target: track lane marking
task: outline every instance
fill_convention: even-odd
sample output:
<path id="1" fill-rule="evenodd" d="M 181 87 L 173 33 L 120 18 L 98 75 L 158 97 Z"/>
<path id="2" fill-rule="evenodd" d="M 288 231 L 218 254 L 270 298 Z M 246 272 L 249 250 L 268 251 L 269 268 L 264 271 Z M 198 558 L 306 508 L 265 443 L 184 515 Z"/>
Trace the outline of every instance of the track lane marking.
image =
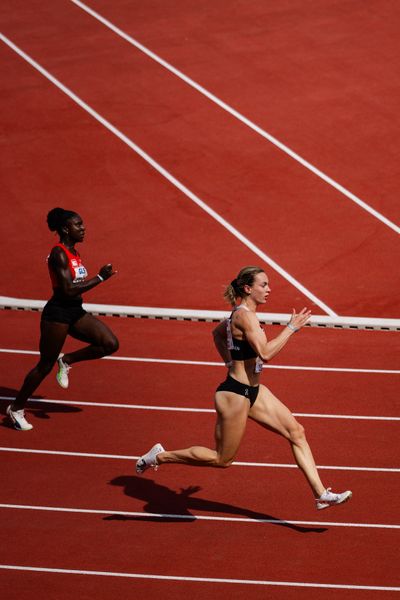
<path id="1" fill-rule="evenodd" d="M 82 452 L 62 451 L 26 448 L 4 447 L 0 447 L 0 452 L 9 452 L 35 454 L 76 457 L 82 457 L 99 459 L 128 460 L 135 461 L 140 457 L 133 455 L 120 455 Z M 397 473 L 400 472 L 400 468 L 370 467 L 333 466 L 329 465 L 316 465 L 317 469 L 322 470 L 337 470 L 348 471 Z M 233 466 L 253 467 L 274 468 L 289 468 L 298 469 L 297 464 L 275 463 L 252 462 L 234 461 Z"/>
<path id="2" fill-rule="evenodd" d="M 400 235 L 400 227 L 395 224 L 382 214 L 309 162 L 280 141 L 229 105 L 210 92 L 153 52 L 98 13 L 79 0 L 69 0 L 77 6 L 107 27 L 119 36 L 183 81 L 244 124 L 265 139 L 271 143 L 329 185 L 335 189 L 380 221 Z"/>
<path id="3" fill-rule="evenodd" d="M 190 407 L 178 407 L 164 406 L 115 403 L 95 402 L 90 402 L 75 400 L 71 401 L 54 399 L 41 399 L 29 398 L 28 401 L 33 403 L 69 405 L 74 406 L 81 406 L 107 408 L 118 408 L 134 410 L 164 411 L 169 412 L 209 413 L 215 415 L 215 409 L 211 409 Z M 304 413 L 292 412 L 294 416 L 306 418 L 338 419 L 351 420 L 359 420 L 386 421 L 390 422 L 395 421 L 400 421 L 400 417 L 352 415 L 325 414 L 321 413 Z M 14 396 L 0 396 L 0 400 L 8 401 L 9 402 L 14 400 Z"/>
<path id="4" fill-rule="evenodd" d="M 94 576 L 113 577 L 118 577 L 134 579 L 144 579 L 189 582 L 230 584 L 247 585 L 317 588 L 334 589 L 370 590 L 379 591 L 400 591 L 400 587 L 379 586 L 365 585 L 341 584 L 316 583 L 312 582 L 294 582 L 259 580 L 249 580 L 221 578 L 192 577 L 184 576 L 134 573 L 120 572 L 51 568 L 1 564 L 0 569 L 9 570 L 65 574 Z"/>
<path id="5" fill-rule="evenodd" d="M 172 513 L 171 514 L 133 511 L 98 509 L 89 509 L 52 506 L 11 504 L 4 503 L 0 503 L 0 509 L 27 510 L 37 511 L 58 512 L 85 514 L 118 515 L 130 517 L 166 519 L 195 520 L 241 523 L 256 523 L 286 525 L 347 527 L 354 528 L 383 529 L 400 529 L 400 525 L 394 524 L 359 523 L 345 522 L 319 521 L 306 521 L 258 518 L 228 517 L 209 515 L 186 514 L 184 515 Z"/>
<path id="6" fill-rule="evenodd" d="M 0 39 L 11 49 L 90 115 L 129 147 L 181 192 L 234 236 L 262 260 L 270 266 L 292 285 L 297 288 L 300 292 L 329 315 L 333 317 L 339 316 L 332 309 L 292 276 L 269 256 L 254 244 L 219 214 L 197 196 L 134 142 L 92 108 L 71 90 L 52 75 L 48 71 L 0 32 Z"/>
<path id="7" fill-rule="evenodd" d="M 262 369 L 292 370 L 307 371 L 330 372 L 360 373 L 371 374 L 400 374 L 400 370 L 390 369 L 374 369 L 331 367 L 300 366 L 298 365 L 276 365 L 264 364 Z M 202 366 L 212 366 L 225 367 L 225 363 L 212 361 L 199 361 L 189 360 L 142 357 L 114 356 L 106 356 L 101 359 L 103 360 L 152 363 L 165 364 Z M 39 351 L 23 350 L 16 349 L 0 348 L 0 353 L 35 355 L 40 355 Z"/>

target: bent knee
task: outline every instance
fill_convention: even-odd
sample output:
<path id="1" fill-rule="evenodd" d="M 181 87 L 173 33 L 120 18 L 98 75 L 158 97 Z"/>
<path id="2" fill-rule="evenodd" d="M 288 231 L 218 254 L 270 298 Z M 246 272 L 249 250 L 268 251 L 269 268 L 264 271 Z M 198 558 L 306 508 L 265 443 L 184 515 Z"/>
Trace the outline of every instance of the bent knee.
<path id="1" fill-rule="evenodd" d="M 106 339 L 102 345 L 104 353 L 104 355 L 109 355 L 115 353 L 119 348 L 119 343 L 118 339 L 114 336 L 110 338 Z"/>
<path id="2" fill-rule="evenodd" d="M 296 421 L 295 425 L 294 426 L 290 428 L 288 438 L 289 436 L 290 441 L 297 443 L 304 441 L 306 438 L 305 433 L 305 429 L 301 424 Z"/>
<path id="3" fill-rule="evenodd" d="M 56 362 L 56 360 L 41 360 L 36 366 L 36 371 L 42 375 L 45 376 L 49 375 L 53 368 Z"/>

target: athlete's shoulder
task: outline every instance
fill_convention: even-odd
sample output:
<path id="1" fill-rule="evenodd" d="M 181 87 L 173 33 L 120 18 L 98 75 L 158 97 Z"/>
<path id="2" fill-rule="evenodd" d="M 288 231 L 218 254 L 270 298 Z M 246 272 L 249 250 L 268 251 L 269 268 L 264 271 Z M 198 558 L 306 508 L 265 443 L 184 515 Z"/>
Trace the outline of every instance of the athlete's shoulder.
<path id="1" fill-rule="evenodd" d="M 60 244 L 55 244 L 52 248 L 49 255 L 49 259 L 52 263 L 57 264 L 63 266 L 68 263 L 68 257 L 64 247 Z"/>
<path id="2" fill-rule="evenodd" d="M 241 309 L 242 310 L 237 309 L 233 314 L 234 324 L 240 328 L 248 328 L 257 326 L 258 328 L 259 323 L 258 318 L 255 312 L 249 310 Z"/>

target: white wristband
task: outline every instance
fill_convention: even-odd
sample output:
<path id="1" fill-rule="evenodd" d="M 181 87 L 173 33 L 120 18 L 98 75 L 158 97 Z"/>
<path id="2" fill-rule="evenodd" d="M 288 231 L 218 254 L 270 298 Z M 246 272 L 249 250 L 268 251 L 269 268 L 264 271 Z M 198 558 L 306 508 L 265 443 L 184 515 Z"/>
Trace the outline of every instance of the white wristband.
<path id="1" fill-rule="evenodd" d="M 297 328 L 296 328 L 290 323 L 288 323 L 287 326 L 289 329 L 295 332 L 297 332 Z"/>
<path id="2" fill-rule="evenodd" d="M 97 274 L 98 279 L 99 277 L 100 282 L 103 282 L 104 280 L 104 278 L 99 274 Z"/>

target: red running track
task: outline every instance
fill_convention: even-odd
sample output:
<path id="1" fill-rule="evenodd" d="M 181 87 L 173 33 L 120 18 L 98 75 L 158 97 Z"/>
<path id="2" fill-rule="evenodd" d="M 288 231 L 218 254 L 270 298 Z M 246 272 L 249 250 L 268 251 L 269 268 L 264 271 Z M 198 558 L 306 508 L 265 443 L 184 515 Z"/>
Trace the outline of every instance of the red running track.
<path id="1" fill-rule="evenodd" d="M 321 470 L 322 479 L 338 488 L 352 487 L 355 500 L 334 511 L 317 512 L 300 472 L 289 468 L 236 466 L 227 471 L 173 467 L 139 477 L 134 474 L 134 456 L 158 439 L 168 447 L 188 443 L 212 443 L 213 415 L 90 406 L 90 402 L 210 408 L 213 385 L 222 378 L 223 368 L 216 366 L 157 364 L 108 360 L 76 366 L 71 373 L 71 387 L 67 392 L 58 388 L 53 377 L 47 379 L 40 391 L 44 397 L 63 400 L 66 404 L 33 403 L 28 413 L 36 429 L 23 435 L 2 427 L 3 466 L 2 504 L 15 507 L 2 509 L 4 550 L 0 563 L 59 569 L 246 580 L 326 583 L 398 586 L 395 573 L 387 569 L 396 545 L 398 507 L 392 498 L 397 485 L 398 472 Z M 264 379 L 276 393 L 296 392 L 291 408 L 296 411 L 351 414 L 395 416 L 396 404 L 395 384 L 398 374 L 265 370 Z M 304 418 L 318 464 L 368 468 L 396 467 L 397 422 Z M 197 582 L 124 580 L 116 577 L 103 583 L 101 576 L 5 572 L 5 581 L 16 580 L 15 598 L 29 598 L 28 585 L 63 586 L 60 597 L 72 598 L 77 589 L 89 596 L 93 593 L 126 593 L 133 598 L 143 593 L 156 594 L 161 588 L 173 597 L 192 592 L 199 599 L 232 591 L 233 597 L 261 598 L 266 592 L 263 586 Z M 123 341 L 119 357 L 128 356 L 140 345 L 142 357 L 172 358 L 171 351 L 177 347 L 176 358 L 195 360 L 217 359 L 209 354 L 211 324 L 166 322 L 126 319 L 107 319 Z M 377 346 L 371 352 L 371 340 L 390 339 L 389 333 L 304 330 L 303 342 L 312 337 L 314 348 L 328 346 L 325 366 L 343 366 L 342 335 L 358 342 L 356 368 L 391 367 L 390 354 Z M 285 441 L 251 423 L 237 460 L 246 462 L 293 463 Z M 37 314 L 3 312 L 3 344 L 11 347 L 17 322 L 26 324 L 15 345 L 21 351 L 35 347 L 34 322 L 39 320 Z M 1 358 L 6 376 L 3 394 L 13 394 L 11 382 L 23 376 L 34 356 L 2 353 Z M 299 336 L 287 351 L 288 363 L 306 362 L 315 367 L 315 353 L 304 356 Z M 109 454 L 117 458 L 12 452 L 13 447 L 58 452 Z M 323 593 L 334 598 L 335 590 L 296 588 L 297 597 Z M 291 597 L 295 592 L 288 587 L 272 587 L 273 598 Z M 186 520 L 153 518 L 148 513 L 186 515 Z M 395 592 L 362 590 L 352 593 L 388 597 Z M 311 389 L 324 393 L 323 401 L 309 400 Z M 384 389 L 385 404 L 377 408 L 376 391 Z M 102 513 L 60 512 L 56 508 L 97 511 Z M 232 519 L 226 522 L 201 520 L 207 516 Z M 187 342 L 186 353 L 180 351 L 182 335 Z M 326 547 L 335 560 L 326 561 Z M 49 507 L 54 510 L 44 512 L 33 507 Z M 230 561 L 226 560 L 226 547 L 230 547 Z M 285 523 L 258 522 L 273 519 Z M 359 561 L 347 560 L 357 554 Z"/>
<path id="2" fill-rule="evenodd" d="M 235 466 L 227 471 L 166 468 L 139 478 L 133 473 L 134 457 L 158 439 L 167 445 L 212 441 L 214 417 L 208 413 L 150 411 L 151 406 L 211 409 L 214 386 L 223 378 L 223 367 L 122 361 L 81 364 L 72 371 L 71 389 L 63 391 L 48 377 L 36 395 L 50 400 L 30 404 L 29 415 L 36 428 L 29 434 L 16 434 L 4 420 L 1 433 L 3 483 L 0 510 L 1 563 L 62 570 L 281 582 L 286 585 L 139 579 L 110 576 L 1 570 L 1 579 L 9 600 L 34 598 L 39 593 L 58 600 L 95 597 L 198 598 L 306 598 L 388 598 L 397 593 L 383 588 L 399 586 L 394 556 L 398 543 L 398 471 L 367 469 L 396 469 L 397 420 L 302 418 L 319 464 L 345 468 L 320 470 L 326 484 L 354 489 L 354 501 L 336 510 L 317 513 L 299 471 L 287 467 Z M 398 287 L 388 263 L 397 261 L 398 249 L 396 234 L 67 0 L 58 3 L 4 0 L 0 14 L 3 33 L 148 152 L 183 183 L 333 309 L 344 315 L 398 317 Z M 392 75 L 398 5 L 387 0 L 371 11 L 362 2 L 308 5 L 286 0 L 278 5 L 237 3 L 229 12 L 214 3 L 129 3 L 122 1 L 90 5 L 315 164 L 394 221 L 399 214 L 393 199 L 397 164 L 393 133 L 399 87 Z M 44 215 L 56 202 L 81 211 L 89 228 L 83 254 L 90 272 L 112 259 L 120 275 L 86 298 L 95 302 L 214 309 L 222 309 L 221 290 L 240 266 L 261 260 L 8 48 L 3 45 L 5 92 L 0 100 L 8 144 L 3 188 L 13 209 L 0 224 L 0 235 L 7 240 L 8 268 L 3 277 L 4 294 L 44 299 L 49 293 L 44 259 L 52 242 L 44 230 Z M 296 412 L 398 418 L 398 373 L 265 369 L 264 382 Z M 399 370 L 396 333 L 305 329 L 272 365 L 362 369 Z M 108 319 L 122 342 L 118 357 L 219 361 L 210 343 L 211 324 Z M 22 354 L 1 353 L 3 407 L 36 357 L 23 353 L 37 349 L 38 314 L 3 312 L 0 349 L 20 350 Z M 292 464 L 286 442 L 250 424 L 238 461 Z M 307 304 L 317 313 L 323 312 L 271 269 L 273 293 L 267 310 L 281 312 Z M 298 587 L 303 583 L 377 587 L 373 590 Z M 22 273 L 21 248 L 29 242 L 30 270 Z M 185 515 L 187 520 L 153 518 L 150 512 Z M 117 458 L 53 454 L 61 451 L 113 455 Z M 125 407 L 88 406 L 79 402 L 118 403 Z M 38 510 L 46 507 L 103 512 L 67 512 Z M 22 448 L 53 453 L 16 452 Z M 215 521 L 197 517 L 230 518 Z"/>
<path id="3" fill-rule="evenodd" d="M 355 316 L 397 316 L 398 288 L 387 263 L 399 252 L 395 233 L 227 114 L 71 3 L 62 1 L 55 12 L 50 4 L 32 0 L 14 19 L 6 18 L 6 33 L 18 45 L 164 166 L 240 231 L 273 258 L 337 313 Z M 25 198 L 34 223 L 41 226 L 46 209 L 61 187 L 72 204 L 79 203 L 86 220 L 96 232 L 96 242 L 87 247 L 89 256 L 104 257 L 103 238 L 111 233 L 98 216 L 109 213 L 112 201 L 112 240 L 129 240 L 136 259 L 134 266 L 127 253 L 109 250 L 122 275 L 107 296 L 107 302 L 122 303 L 129 293 L 130 278 L 146 279 L 153 265 L 157 265 L 160 288 L 159 301 L 153 291 L 140 290 L 139 298 L 145 304 L 215 307 L 218 295 L 207 290 L 216 290 L 232 277 L 232 255 L 239 266 L 255 259 L 251 252 L 238 247 L 238 243 L 140 160 L 134 152 L 122 144 L 10 50 L 4 48 L 10 83 L 17 77 L 19 90 L 15 96 L 12 84 L 4 98 L 4 112 L 12 150 L 6 186 L 13 198 Z M 269 303 L 272 311 L 278 301 L 287 311 L 285 284 L 274 275 L 275 299 Z M 369 126 L 371 139 L 375 141 L 377 125 L 365 117 L 354 132 Z M 41 121 L 44 139 L 31 139 L 32 121 Z M 148 239 L 156 240 L 163 249 L 162 255 L 149 249 Z M 19 158 L 20 177 L 16 180 L 12 166 L 15 153 Z M 321 80 L 321 92 L 332 95 L 332 82 Z M 331 160 L 339 160 L 346 148 L 344 144 L 331 153 Z M 174 275 L 178 264 L 191 274 L 177 280 Z M 286 84 L 283 80 L 281 94 L 290 98 L 291 80 Z M 370 164 L 364 163 L 363 181 L 370 182 Z M 43 240 L 34 269 L 48 249 Z M 390 38 L 382 34 L 382 46 L 390 54 Z M 353 100 L 351 89 L 343 98 L 346 110 Z M 306 124 L 314 109 L 313 104 L 301 118 Z M 6 278 L 7 287 L 16 294 L 12 278 Z M 302 80 L 299 69 L 299 91 L 310 85 Z M 320 147 L 315 141 L 314 162 L 320 156 Z M 209 288 L 204 290 L 204 271 L 208 274 Z M 34 183 L 43 181 L 43 168 L 46 172 L 46 187 Z M 368 199 L 372 205 L 378 193 L 374 190 Z M 72 131 L 67 136 L 60 127 L 61 123 Z M 247 218 L 246 207 L 251 206 L 253 218 Z M 304 303 L 300 293 L 290 299 Z M 15 126 L 15 111 L 23 115 Z M 351 156 L 345 158 L 350 165 L 357 162 Z M 76 174 L 72 186 L 68 172 Z M 31 283 L 37 278 L 39 271 L 33 271 Z M 284 67 L 275 56 L 276 68 Z M 67 46 L 71 59 L 64 58 Z M 213 272 L 209 274 L 208 264 L 213 264 Z M 88 180 L 94 183 L 88 192 Z M 174 220 L 164 218 L 174 213 Z M 31 37 L 32 28 L 39 33 Z M 82 148 L 83 161 L 77 148 Z"/>

